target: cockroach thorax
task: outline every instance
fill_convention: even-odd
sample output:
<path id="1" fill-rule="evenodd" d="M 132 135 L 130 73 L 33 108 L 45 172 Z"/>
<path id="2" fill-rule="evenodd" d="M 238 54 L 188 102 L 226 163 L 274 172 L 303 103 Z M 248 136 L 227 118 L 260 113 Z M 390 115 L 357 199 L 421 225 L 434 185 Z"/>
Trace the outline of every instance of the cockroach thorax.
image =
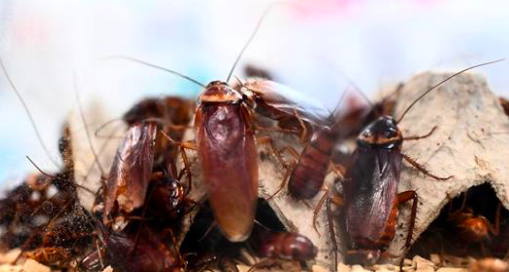
<path id="1" fill-rule="evenodd" d="M 397 126 L 396 121 L 390 116 L 383 116 L 374 121 L 365 128 L 361 133 L 358 138 L 358 144 L 367 147 L 375 147 L 391 149 L 401 146 L 403 139 L 401 132 Z"/>
<path id="2" fill-rule="evenodd" d="M 242 96 L 236 91 L 227 84 L 227 83 L 219 81 L 214 81 L 209 83 L 206 88 L 199 97 L 199 101 L 203 103 L 203 102 L 208 103 L 238 103 L 242 101 Z"/>

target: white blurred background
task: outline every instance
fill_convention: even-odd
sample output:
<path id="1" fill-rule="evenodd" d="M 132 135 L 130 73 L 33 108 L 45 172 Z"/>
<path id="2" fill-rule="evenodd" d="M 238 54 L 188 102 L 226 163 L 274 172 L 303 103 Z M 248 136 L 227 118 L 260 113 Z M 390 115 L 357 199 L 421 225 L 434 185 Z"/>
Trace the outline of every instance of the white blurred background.
<path id="1" fill-rule="evenodd" d="M 119 116 L 135 102 L 148 95 L 177 94 L 194 98 L 201 91 L 197 87 L 171 75 L 129 62 L 99 60 L 102 56 L 123 54 L 138 58 L 182 72 L 205 83 L 212 80 L 225 79 L 233 62 L 265 9 L 273 1 L 265 0 L 236 1 L 216 0 L 191 1 L 77 0 L 1 0 L 0 5 L 0 54 L 14 82 L 26 101 L 52 157 L 58 159 L 57 142 L 61 127 L 69 111 L 77 107 L 71 74 L 76 71 L 83 105 L 95 100 L 105 103 L 112 116 Z M 243 64 L 252 63 L 267 69 L 275 75 L 277 80 L 313 97 L 332 108 L 348 84 L 340 73 L 348 76 L 366 93 L 371 94 L 382 85 L 403 80 L 414 74 L 427 69 L 459 69 L 478 63 L 509 56 L 509 1 L 425 0 L 308 0 L 295 0 L 301 7 L 281 6 L 271 11 L 254 40 L 245 53 L 237 70 L 240 75 Z M 35 170 L 24 157 L 29 154 L 44 170 L 56 169 L 42 149 L 26 114 L 4 77 L 0 73 L 0 182 L 20 177 Z M 508 96 L 509 77 L 504 75 L 509 69 L 509 61 L 478 69 L 487 77 L 494 92 Z"/>

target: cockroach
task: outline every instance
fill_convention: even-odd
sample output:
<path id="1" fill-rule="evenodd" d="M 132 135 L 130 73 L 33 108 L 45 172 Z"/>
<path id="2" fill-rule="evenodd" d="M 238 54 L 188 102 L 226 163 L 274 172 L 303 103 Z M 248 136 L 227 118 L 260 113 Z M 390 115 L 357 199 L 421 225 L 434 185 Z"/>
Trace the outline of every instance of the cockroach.
<path id="1" fill-rule="evenodd" d="M 159 271 L 184 271 L 185 264 L 180 256 L 174 243 L 169 239 L 165 239 L 169 234 L 156 230 L 145 224 L 142 228 L 143 235 L 139 236 L 134 232 L 113 232 L 107 233 L 102 225 L 101 239 L 104 245 L 95 251 L 86 256 L 80 263 L 80 268 L 86 271 L 101 271 L 105 266 L 110 265 L 117 271 L 150 271 L 154 272 Z M 97 223 L 102 224 L 102 222 Z"/>
<path id="2" fill-rule="evenodd" d="M 277 232 L 268 230 L 257 229 L 248 241 L 248 245 L 261 260 L 252 266 L 249 271 L 259 268 L 273 266 L 282 261 L 285 262 L 290 262 L 300 267 L 300 263 L 306 262 L 315 258 L 317 254 L 317 249 L 308 238 L 298 233 L 282 231 Z"/>
<path id="3" fill-rule="evenodd" d="M 467 244 L 480 244 L 484 254 L 485 254 L 484 243 L 490 241 L 491 236 L 496 236 L 499 234 L 500 216 L 502 205 L 498 203 L 495 215 L 495 221 L 493 224 L 485 217 L 481 215 L 476 215 L 472 209 L 466 206 L 467 193 L 464 193 L 462 204 L 460 208 L 456 211 L 452 211 L 452 202 L 447 217 L 447 221 L 453 225 L 462 241 Z"/>
<path id="4" fill-rule="evenodd" d="M 298 233 L 280 231 L 282 232 L 264 231 L 255 231 L 253 235 L 254 237 L 249 240 L 249 245 L 253 248 L 256 255 L 262 258 L 275 258 L 293 261 L 308 261 L 314 259 L 317 253 L 317 249 L 308 238 Z"/>
<path id="5" fill-rule="evenodd" d="M 328 110 L 320 103 L 310 98 L 305 96 L 291 88 L 282 84 L 270 80 L 262 79 L 249 79 L 245 82 L 240 82 L 236 88 L 250 104 L 256 105 L 255 109 L 256 113 L 269 119 L 277 121 L 278 125 L 283 131 L 290 132 L 300 135 L 300 139 L 302 143 L 309 141 L 311 133 L 314 129 L 322 126 L 329 114 Z"/>
<path id="6" fill-rule="evenodd" d="M 365 128 L 360 134 L 357 140 L 357 147 L 347 168 L 345 180 L 343 187 L 344 193 L 344 203 L 343 212 L 345 216 L 344 227 L 348 240 L 348 248 L 346 255 L 348 261 L 366 264 L 374 264 L 385 252 L 394 238 L 399 210 L 399 205 L 408 201 L 413 200 L 408 234 L 406 239 L 405 248 L 408 249 L 412 242 L 412 236 L 417 210 L 418 197 L 417 192 L 410 190 L 401 193 L 397 193 L 402 161 L 404 159 L 421 172 L 437 180 L 447 180 L 453 177 L 439 177 L 432 174 L 412 159 L 400 151 L 404 140 L 414 140 L 426 138 L 437 128 L 435 127 L 425 136 L 404 137 L 397 125 L 411 108 L 422 98 L 436 88 L 457 75 L 474 68 L 493 63 L 489 62 L 470 67 L 454 74 L 430 88 L 408 106 L 397 121 L 391 116 L 380 117 Z M 331 227 L 331 235 L 335 242 L 335 235 Z M 336 252 L 336 266 L 337 264 L 337 250 Z M 330 206 L 330 200 L 326 203 Z"/>
<path id="7" fill-rule="evenodd" d="M 143 205 L 151 177 L 152 171 L 158 167 L 163 169 L 169 165 L 174 164 L 178 152 L 167 139 L 168 137 L 179 142 L 183 136 L 183 128 L 190 122 L 190 111 L 194 105 L 186 100 L 175 97 L 167 97 L 159 99 L 145 99 L 134 106 L 123 116 L 123 120 L 128 124 L 129 128 L 118 149 L 113 163 L 105 190 L 104 216 L 103 222 L 107 223 L 115 204 L 121 212 L 129 213 Z M 187 169 L 187 157 L 183 149 L 180 149 L 182 157 Z M 191 176 L 187 171 L 188 186 L 191 186 Z"/>

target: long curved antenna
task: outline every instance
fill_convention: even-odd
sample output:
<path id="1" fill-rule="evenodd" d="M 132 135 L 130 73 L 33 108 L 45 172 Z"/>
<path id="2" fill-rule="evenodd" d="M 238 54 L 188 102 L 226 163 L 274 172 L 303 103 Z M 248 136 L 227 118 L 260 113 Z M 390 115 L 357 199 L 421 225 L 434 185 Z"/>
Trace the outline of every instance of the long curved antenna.
<path id="1" fill-rule="evenodd" d="M 42 174 L 47 177 L 51 178 L 55 178 L 55 176 L 47 173 L 44 171 L 36 164 L 35 163 L 28 155 L 24 156 L 29 160 L 32 165 Z"/>
<path id="2" fill-rule="evenodd" d="M 113 56 L 109 56 L 103 57 L 100 59 L 107 60 L 126 60 L 130 61 L 147 66 L 167 72 L 183 78 L 192 82 L 206 89 L 206 85 L 190 77 L 176 71 L 160 66 L 146 62 L 142 60 L 127 56 L 121 55 L 115 55 Z"/>
<path id="3" fill-rule="evenodd" d="M 78 105 L 80 116 L 83 123 L 89 146 L 90 149 L 94 157 L 95 164 L 97 164 L 102 176 L 103 176 L 105 172 L 100 162 L 99 161 L 98 155 L 93 145 L 87 123 L 84 115 L 83 110 L 81 103 L 79 92 L 77 84 L 76 72 L 73 68 L 73 86 L 75 91 L 76 101 Z"/>
<path id="4" fill-rule="evenodd" d="M 441 81 L 432 87 L 420 96 L 410 104 L 397 121 L 398 124 L 403 119 L 406 114 L 416 103 L 430 92 L 446 82 L 460 74 L 472 69 L 487 65 L 503 61 L 505 58 L 497 60 L 483 63 L 472 66 L 464 69 L 452 75 Z"/>
<path id="5" fill-rule="evenodd" d="M 245 44 L 235 60 L 225 82 L 227 82 L 228 83 L 235 69 L 243 54 L 254 38 L 258 32 L 259 29 L 265 18 L 272 9 L 273 8 L 278 5 L 289 4 L 295 5 L 297 4 L 286 2 L 275 2 L 277 3 L 273 3 L 266 8 L 259 20 L 247 42 Z"/>
<path id="6" fill-rule="evenodd" d="M 58 168 L 60 168 L 59 164 L 56 161 L 50 154 L 49 150 L 45 144 L 39 131 L 36 125 L 36 123 L 26 103 L 17 89 L 14 84 L 3 62 L 3 60 L 0 55 L 0 65 L 3 71 L 5 76 L 8 80 L 9 84 L 14 91 L 19 100 L 24 108 L 27 115 L 29 119 L 36 134 L 36 136 L 40 144 L 47 156 L 54 165 Z"/>

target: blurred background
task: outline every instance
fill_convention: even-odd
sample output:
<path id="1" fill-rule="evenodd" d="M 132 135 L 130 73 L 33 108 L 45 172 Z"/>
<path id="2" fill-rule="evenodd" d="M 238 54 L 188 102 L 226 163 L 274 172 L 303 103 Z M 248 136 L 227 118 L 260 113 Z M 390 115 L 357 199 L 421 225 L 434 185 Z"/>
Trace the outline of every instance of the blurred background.
<path id="1" fill-rule="evenodd" d="M 104 61 L 101 57 L 112 55 L 127 55 L 179 71 L 204 83 L 225 79 L 233 63 L 267 6 L 274 1 L 264 0 L 235 1 L 217 0 L 200 1 L 70 0 L 1 0 L 0 5 L 0 54 L 12 79 L 26 102 L 52 158 L 58 159 L 57 142 L 61 127 L 68 113 L 77 107 L 72 75 L 75 70 L 82 104 L 86 106 L 95 100 L 105 104 L 111 116 L 118 117 L 141 97 L 174 94 L 195 98 L 200 91 L 199 87 L 166 73 L 125 61 Z M 450 70 L 509 56 L 509 1 L 425 0 L 294 0 L 299 6 L 283 5 L 273 9 L 263 22 L 257 35 L 246 51 L 236 71 L 240 75 L 244 65 L 249 63 L 270 70 L 278 81 L 314 98 L 332 109 L 348 84 L 345 75 L 370 96 L 383 85 L 403 80 L 421 71 L 431 69 Z M 28 155 L 49 172 L 56 169 L 40 145 L 25 111 L 2 73 L 0 77 L 0 183 L 19 178 L 35 170 L 24 157 Z M 508 95 L 509 77 L 504 76 L 509 69 L 509 61 L 478 69 L 486 76 L 492 89 L 500 95 Z"/>

